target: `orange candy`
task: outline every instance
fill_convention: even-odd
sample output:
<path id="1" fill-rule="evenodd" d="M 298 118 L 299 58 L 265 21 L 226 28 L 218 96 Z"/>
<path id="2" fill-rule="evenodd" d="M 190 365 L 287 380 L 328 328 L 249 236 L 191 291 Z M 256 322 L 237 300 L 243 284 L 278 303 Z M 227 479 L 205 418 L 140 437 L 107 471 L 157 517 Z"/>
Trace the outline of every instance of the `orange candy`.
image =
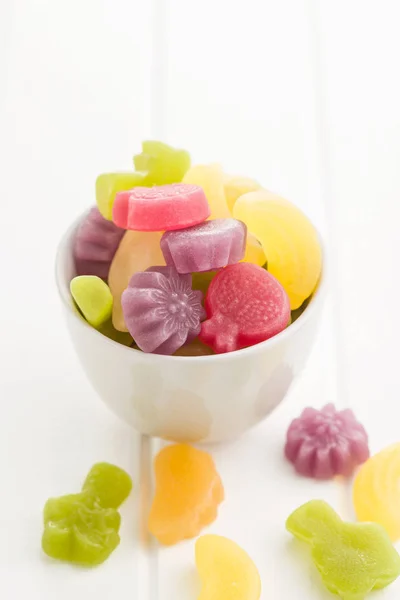
<path id="1" fill-rule="evenodd" d="M 155 470 L 156 488 L 155 495 L 150 512 L 148 525 L 150 533 L 154 535 L 162 545 L 172 545 L 182 540 L 192 538 L 198 535 L 202 528 L 216 520 L 218 505 L 224 500 L 224 492 L 221 480 L 217 471 L 212 457 L 207 453 L 185 444 L 175 444 L 163 448 L 155 458 Z"/>

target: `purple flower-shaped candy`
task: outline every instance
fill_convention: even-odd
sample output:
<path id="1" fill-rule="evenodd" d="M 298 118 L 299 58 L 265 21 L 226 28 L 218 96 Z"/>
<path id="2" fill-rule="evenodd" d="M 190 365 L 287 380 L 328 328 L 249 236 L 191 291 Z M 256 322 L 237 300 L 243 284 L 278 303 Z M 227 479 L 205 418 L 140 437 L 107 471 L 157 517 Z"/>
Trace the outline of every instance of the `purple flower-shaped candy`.
<path id="1" fill-rule="evenodd" d="M 125 323 L 130 333 L 141 350 L 154 353 L 171 355 L 182 346 L 196 338 L 200 331 L 200 323 L 205 317 L 205 312 L 201 304 L 202 292 L 192 290 L 192 278 L 191 274 L 181 275 L 172 267 L 161 267 L 152 267 L 144 272 L 136 273 L 132 276 L 127 289 L 123 292 L 121 300 Z"/>
<path id="2" fill-rule="evenodd" d="M 355 468 L 369 457 L 368 437 L 364 428 L 356 419 L 352 411 L 348 409 L 337 411 L 333 404 L 328 404 L 320 411 L 313 408 L 306 408 L 298 418 L 294 419 L 288 429 L 285 450 L 285 454 L 288 460 L 294 464 L 296 471 L 302 475 L 319 479 L 328 479 L 338 475 L 350 476 Z"/>
<path id="3" fill-rule="evenodd" d="M 93 207 L 80 225 L 75 236 L 73 244 L 73 253 L 77 275 L 94 275 L 106 280 L 108 276 L 111 262 L 122 238 L 125 232 L 124 230 L 118 227 L 111 221 L 104 219 L 97 207 Z"/>

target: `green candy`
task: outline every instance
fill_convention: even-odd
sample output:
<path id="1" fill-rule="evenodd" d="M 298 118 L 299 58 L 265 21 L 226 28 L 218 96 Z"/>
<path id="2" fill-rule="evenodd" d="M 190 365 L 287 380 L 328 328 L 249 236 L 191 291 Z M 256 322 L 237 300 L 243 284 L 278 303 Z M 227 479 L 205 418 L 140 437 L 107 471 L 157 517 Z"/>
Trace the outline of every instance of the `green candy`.
<path id="1" fill-rule="evenodd" d="M 290 515 L 286 523 L 286 529 L 297 538 L 309 544 L 312 549 L 312 557 L 325 585 L 329 591 L 340 596 L 344 600 L 363 600 L 370 591 L 383 588 L 393 582 L 400 574 L 400 558 L 383 526 L 373 523 L 351 523 L 343 522 L 334 510 L 325 501 L 313 500 L 301 506 Z"/>
<path id="2" fill-rule="evenodd" d="M 127 332 L 121 332 L 115 329 L 112 323 L 112 319 L 109 319 L 98 328 L 98 329 L 103 335 L 116 342 L 125 346 L 133 346 L 133 339 L 131 335 Z"/>
<path id="3" fill-rule="evenodd" d="M 44 532 L 42 538 L 42 547 L 44 552 L 52 558 L 85 566 L 94 566 L 103 563 L 120 543 L 119 531 L 121 519 L 119 513 L 114 509 L 102 508 L 92 497 L 81 493 L 49 499 L 44 508 Z"/>
<path id="4" fill-rule="evenodd" d="M 105 561 L 120 543 L 119 531 L 121 522 L 120 514 L 116 509 L 128 496 L 132 488 L 132 483 L 128 474 L 116 466 L 106 463 L 98 463 L 92 467 L 84 483 L 82 492 L 49 499 L 45 504 L 43 516 L 44 524 L 44 531 L 42 537 L 42 548 L 45 553 L 52 558 L 85 566 L 95 566 Z"/>
<path id="5" fill-rule="evenodd" d="M 81 312 L 91 326 L 98 328 L 111 318 L 113 303 L 113 298 L 110 290 L 108 286 L 103 280 L 96 276 L 92 276 L 85 275 L 73 278 L 70 283 L 70 288 L 71 294 Z"/>
<path id="6" fill-rule="evenodd" d="M 144 141 L 142 144 L 142 153 L 134 156 L 134 165 L 136 170 L 143 172 L 145 179 L 144 185 L 150 186 L 155 185 L 161 185 L 181 182 L 185 174 L 190 169 L 191 161 L 189 153 L 183 150 L 177 149 L 158 141 Z"/>
<path id="7" fill-rule="evenodd" d="M 112 220 L 112 211 L 115 197 L 118 192 L 129 190 L 137 186 L 145 185 L 144 180 L 144 174 L 132 172 L 118 172 L 114 173 L 105 173 L 98 176 L 96 182 L 96 200 L 98 209 L 104 218 L 108 220 Z"/>
<path id="8" fill-rule="evenodd" d="M 94 496 L 103 508 L 112 508 L 117 509 L 126 499 L 129 495 L 132 489 L 132 482 L 130 476 L 123 470 L 109 463 L 98 463 L 92 467 L 82 487 L 82 491 Z"/>

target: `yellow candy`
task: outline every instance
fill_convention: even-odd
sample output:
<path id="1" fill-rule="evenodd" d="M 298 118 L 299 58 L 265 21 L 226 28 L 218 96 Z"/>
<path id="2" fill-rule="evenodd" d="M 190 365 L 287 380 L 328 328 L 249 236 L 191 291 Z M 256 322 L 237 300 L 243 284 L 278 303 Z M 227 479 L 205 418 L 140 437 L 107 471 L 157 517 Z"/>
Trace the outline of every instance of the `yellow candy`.
<path id="1" fill-rule="evenodd" d="M 353 488 L 353 500 L 356 516 L 359 521 L 370 521 L 381 524 L 387 531 L 392 541 L 400 540 L 400 442 L 390 446 L 367 460 L 359 470 L 355 478 Z"/>
<path id="2" fill-rule="evenodd" d="M 247 238 L 246 249 L 244 259 L 240 262 L 248 262 L 256 264 L 259 266 L 263 266 L 267 261 L 265 254 L 260 244 L 253 234 L 248 231 Z"/>
<path id="3" fill-rule="evenodd" d="M 322 264 L 322 254 L 316 230 L 308 219 L 299 209 L 289 202 L 265 190 L 261 190 L 243 195 L 235 202 L 232 215 L 246 224 L 250 232 L 254 234 L 261 244 L 265 253 L 268 264 L 268 271 L 278 279 L 288 293 L 292 311 L 297 308 L 312 294 L 319 280 Z"/>
<path id="4" fill-rule="evenodd" d="M 231 216 L 224 193 L 224 182 L 225 178 L 221 166 L 217 164 L 212 164 L 208 165 L 200 165 L 194 166 L 184 175 L 182 183 L 198 185 L 203 189 L 211 209 L 210 219 L 223 218 L 230 218 Z"/>
<path id="5" fill-rule="evenodd" d="M 204 535 L 197 540 L 195 547 L 195 554 L 196 564 L 202 583 L 202 588 L 198 600 L 259 600 L 261 593 L 261 583 L 258 571 L 254 563 L 244 550 L 231 540 L 217 535 Z"/>
<path id="6" fill-rule="evenodd" d="M 224 187 L 225 194 L 228 207 L 231 212 L 233 211 L 233 207 L 237 199 L 241 196 L 247 193 L 261 189 L 261 185 L 253 179 L 244 177 L 232 176 L 225 176 Z"/>
<path id="7" fill-rule="evenodd" d="M 127 231 L 124 235 L 111 264 L 108 282 L 114 301 L 113 305 L 112 320 L 115 329 L 123 332 L 127 332 L 121 304 L 121 296 L 123 291 L 127 288 L 129 281 L 133 274 L 139 271 L 145 271 L 148 267 L 165 265 L 165 261 L 160 246 L 161 232 L 151 232 Z"/>

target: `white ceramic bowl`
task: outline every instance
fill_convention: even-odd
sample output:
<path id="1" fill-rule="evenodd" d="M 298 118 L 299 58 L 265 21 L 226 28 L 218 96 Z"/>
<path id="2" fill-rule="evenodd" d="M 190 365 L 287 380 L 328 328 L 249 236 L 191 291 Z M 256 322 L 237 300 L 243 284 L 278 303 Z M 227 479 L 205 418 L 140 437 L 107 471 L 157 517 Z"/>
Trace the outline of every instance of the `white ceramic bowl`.
<path id="1" fill-rule="evenodd" d="M 324 296 L 325 278 L 323 273 L 319 286 L 302 315 L 284 331 L 267 341 L 240 351 L 218 355 L 191 357 L 176 357 L 147 354 L 112 341 L 87 324 L 75 308 L 69 292 L 69 282 L 75 274 L 72 253 L 72 240 L 82 216 L 66 231 L 59 245 L 56 261 L 56 279 L 72 341 L 88 378 L 99 395 L 111 410 L 142 433 L 177 441 L 218 442 L 235 438 L 261 421 L 282 401 L 291 385 L 303 368 L 310 353 L 319 323 Z"/>

